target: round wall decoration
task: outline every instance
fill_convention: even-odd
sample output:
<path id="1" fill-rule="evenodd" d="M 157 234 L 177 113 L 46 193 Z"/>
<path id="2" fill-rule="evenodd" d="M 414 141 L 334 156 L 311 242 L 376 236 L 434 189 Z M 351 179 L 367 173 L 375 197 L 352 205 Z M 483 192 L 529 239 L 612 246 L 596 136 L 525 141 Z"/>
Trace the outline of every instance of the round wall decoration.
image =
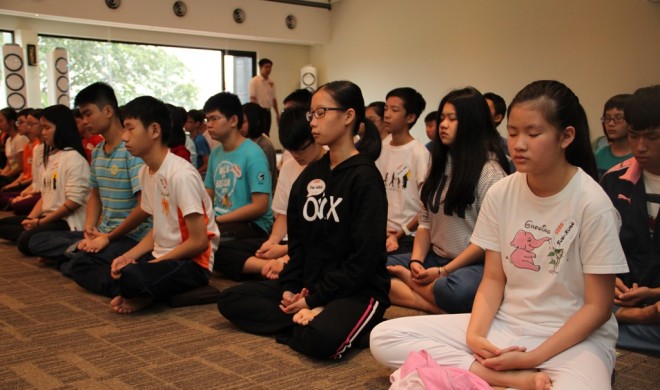
<path id="1" fill-rule="evenodd" d="M 181 17 L 185 16 L 187 12 L 187 8 L 186 4 L 182 1 L 175 1 L 173 5 L 173 11 L 176 16 Z"/>
<path id="2" fill-rule="evenodd" d="M 121 0 L 105 0 L 106 5 L 111 9 L 118 9 L 121 4 Z"/>
<path id="3" fill-rule="evenodd" d="M 295 29 L 297 25 L 297 18 L 293 15 L 288 15 L 285 20 L 286 26 L 290 29 Z"/>
<path id="4" fill-rule="evenodd" d="M 246 18 L 246 15 L 244 10 L 240 8 L 236 8 L 233 12 L 233 18 L 235 22 L 240 24 L 244 22 Z"/>

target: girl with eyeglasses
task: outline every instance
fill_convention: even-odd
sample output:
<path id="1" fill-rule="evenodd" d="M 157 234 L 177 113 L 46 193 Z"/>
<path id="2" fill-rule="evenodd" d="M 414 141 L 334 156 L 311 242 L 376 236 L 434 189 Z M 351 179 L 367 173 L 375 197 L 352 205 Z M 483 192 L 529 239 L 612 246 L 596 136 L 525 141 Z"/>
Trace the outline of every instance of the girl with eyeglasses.
<path id="1" fill-rule="evenodd" d="M 322 158 L 309 164 L 293 185 L 287 210 L 290 260 L 277 280 L 242 284 L 223 291 L 218 301 L 219 313 L 249 333 L 278 335 L 277 340 L 302 353 L 324 359 L 340 359 L 351 346 L 364 345 L 370 331 L 381 319 L 388 305 L 389 276 L 385 267 L 385 238 L 387 211 L 387 200 L 382 178 L 374 163 L 380 152 L 381 139 L 373 123 L 365 117 L 364 101 L 360 88 L 350 81 L 334 81 L 323 86 L 314 93 L 307 117 L 316 143 L 327 146 L 329 150 Z M 357 146 L 352 139 L 362 122 L 366 131 Z"/>
<path id="2" fill-rule="evenodd" d="M 614 366 L 617 326 L 612 310 L 616 274 L 629 272 L 619 240 L 620 218 L 611 201 L 595 180 L 597 172 L 590 144 L 588 124 L 584 110 L 575 94 L 561 82 L 544 80 L 531 83 L 518 93 L 509 107 L 507 125 L 509 150 L 518 172 L 495 183 L 487 193 L 470 242 L 486 251 L 484 276 L 477 292 L 471 314 L 457 314 L 402 318 L 382 323 L 372 331 L 371 350 L 377 360 L 391 367 L 399 367 L 411 351 L 426 350 L 439 365 L 469 370 L 493 386 L 522 389 L 609 389 Z"/>

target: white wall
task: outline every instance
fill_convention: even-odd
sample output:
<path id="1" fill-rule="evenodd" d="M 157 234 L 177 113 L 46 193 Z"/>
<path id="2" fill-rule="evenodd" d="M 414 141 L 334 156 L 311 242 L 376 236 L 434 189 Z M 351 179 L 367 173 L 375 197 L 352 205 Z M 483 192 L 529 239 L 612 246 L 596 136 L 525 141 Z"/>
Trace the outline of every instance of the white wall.
<path id="1" fill-rule="evenodd" d="M 660 83 L 660 3 L 642 0 L 343 0 L 333 4 L 331 19 L 331 38 L 328 44 L 314 46 L 311 56 L 313 65 L 317 65 L 322 82 L 339 79 L 350 79 L 362 87 L 366 102 L 383 99 L 389 90 L 401 86 L 410 86 L 419 90 L 427 101 L 427 112 L 435 110 L 442 96 L 452 89 L 471 85 L 484 92 L 493 91 L 504 97 L 508 103 L 524 85 L 534 80 L 550 78 L 564 82 L 579 96 L 589 117 L 593 138 L 601 134 L 600 119 L 604 102 L 615 93 L 631 93 L 638 87 Z M 420 139 L 425 139 L 423 123 L 418 122 L 412 133 Z M 499 131 L 506 132 L 503 123 Z"/>

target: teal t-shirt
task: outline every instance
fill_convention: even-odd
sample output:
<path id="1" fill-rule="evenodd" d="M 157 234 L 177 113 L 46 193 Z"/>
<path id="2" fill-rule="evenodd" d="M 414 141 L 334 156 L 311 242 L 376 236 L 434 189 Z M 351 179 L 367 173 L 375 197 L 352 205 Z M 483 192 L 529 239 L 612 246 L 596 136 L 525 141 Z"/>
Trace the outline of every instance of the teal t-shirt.
<path id="1" fill-rule="evenodd" d="M 633 157 L 633 154 L 628 154 L 620 157 L 612 155 L 611 148 L 609 145 L 598 150 L 595 154 L 595 158 L 597 163 L 597 167 L 601 176 L 608 170 L 614 166 Z"/>
<path id="2" fill-rule="evenodd" d="M 271 208 L 272 196 L 272 180 L 267 159 L 262 149 L 253 141 L 246 139 L 234 151 L 226 152 L 221 144 L 214 148 L 209 157 L 209 162 L 205 180 L 205 187 L 214 190 L 214 215 L 221 216 L 252 202 L 252 193 L 265 193 L 269 195 L 268 211 L 253 222 L 268 234 L 272 226 L 273 217 Z"/>

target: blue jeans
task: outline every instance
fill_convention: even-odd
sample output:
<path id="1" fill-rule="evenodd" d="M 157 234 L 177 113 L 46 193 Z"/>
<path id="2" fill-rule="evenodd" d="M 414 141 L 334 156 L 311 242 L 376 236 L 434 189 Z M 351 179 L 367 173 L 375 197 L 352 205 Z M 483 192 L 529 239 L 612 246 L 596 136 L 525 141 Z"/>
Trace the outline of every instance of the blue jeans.
<path id="1" fill-rule="evenodd" d="M 616 345 L 619 348 L 638 351 L 655 354 L 656 355 L 660 354 L 660 324 L 646 324 L 624 323 L 619 322 L 619 333 Z M 620 307 L 615 305 L 612 309 L 614 314 Z"/>
<path id="2" fill-rule="evenodd" d="M 446 278 L 440 277 L 434 281 L 433 287 L 435 300 L 435 304 L 443 310 L 449 313 L 467 313 L 471 312 L 473 301 L 482 278 L 484 270 L 484 263 L 476 263 L 459 269 L 454 271 Z M 452 259 L 442 258 L 430 250 L 423 262 L 425 269 L 436 267 L 444 266 L 449 263 Z M 401 265 L 408 268 L 411 257 L 411 253 L 406 254 L 394 255 L 388 256 L 387 265 Z"/>

